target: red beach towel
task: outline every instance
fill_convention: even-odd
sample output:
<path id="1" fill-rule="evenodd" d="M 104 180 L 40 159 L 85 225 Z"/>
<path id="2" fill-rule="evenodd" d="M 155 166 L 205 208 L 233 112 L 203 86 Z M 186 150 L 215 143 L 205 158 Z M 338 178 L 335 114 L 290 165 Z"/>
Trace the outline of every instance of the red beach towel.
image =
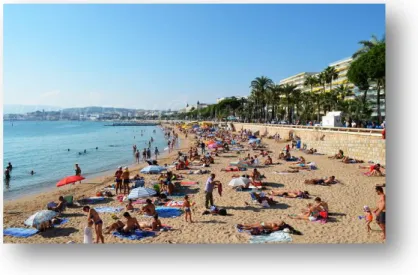
<path id="1" fill-rule="evenodd" d="M 183 186 L 189 186 L 196 185 L 199 183 L 195 181 L 182 181 L 181 184 Z"/>

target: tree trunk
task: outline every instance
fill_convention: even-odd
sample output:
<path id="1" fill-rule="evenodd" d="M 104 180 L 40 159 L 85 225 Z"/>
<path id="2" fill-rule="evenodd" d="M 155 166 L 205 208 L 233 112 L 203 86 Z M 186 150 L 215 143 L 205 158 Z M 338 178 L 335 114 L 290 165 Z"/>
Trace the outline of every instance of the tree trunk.
<path id="1" fill-rule="evenodd" d="M 377 111 L 379 126 L 382 122 L 381 112 L 380 103 L 380 93 L 381 85 L 380 81 L 378 81 L 377 88 Z"/>

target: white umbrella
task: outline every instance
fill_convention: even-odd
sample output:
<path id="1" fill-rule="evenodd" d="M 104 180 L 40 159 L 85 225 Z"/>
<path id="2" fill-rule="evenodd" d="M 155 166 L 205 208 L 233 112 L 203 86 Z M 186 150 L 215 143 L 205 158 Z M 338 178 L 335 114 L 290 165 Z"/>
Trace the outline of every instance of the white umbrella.
<path id="1" fill-rule="evenodd" d="M 128 199 L 134 200 L 135 199 L 147 197 L 152 196 L 156 194 L 156 192 L 154 189 L 142 187 L 138 187 L 140 188 L 135 188 L 131 190 L 130 194 L 128 195 Z"/>
<path id="2" fill-rule="evenodd" d="M 250 184 L 250 179 L 242 177 L 238 177 L 240 178 L 235 178 L 230 181 L 228 185 L 233 187 L 244 186 L 248 184 L 249 182 Z"/>
<path id="3" fill-rule="evenodd" d="M 150 174 L 158 174 L 165 170 L 167 170 L 166 168 L 161 166 L 155 165 L 150 165 L 144 168 L 140 171 L 141 173 Z"/>
<path id="4" fill-rule="evenodd" d="M 57 212 L 50 210 L 42 210 L 38 212 L 29 217 L 24 223 L 25 225 L 37 227 L 38 226 L 42 223 L 51 220 L 58 215 L 58 212 Z"/>

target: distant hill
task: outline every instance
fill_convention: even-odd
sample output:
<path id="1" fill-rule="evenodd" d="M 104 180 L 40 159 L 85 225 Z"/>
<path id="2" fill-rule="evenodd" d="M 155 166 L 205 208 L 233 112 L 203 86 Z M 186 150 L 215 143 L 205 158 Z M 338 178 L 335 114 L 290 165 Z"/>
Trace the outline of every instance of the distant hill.
<path id="1" fill-rule="evenodd" d="M 46 112 L 53 111 L 58 111 L 62 109 L 62 108 L 56 106 L 38 105 L 28 105 L 10 104 L 7 104 L 3 105 L 3 114 L 25 114 L 29 112 L 32 112 L 45 110 Z"/>
<path id="2" fill-rule="evenodd" d="M 73 113 L 90 114 L 95 113 L 100 114 L 105 113 L 124 112 L 134 112 L 138 110 L 136 109 L 117 108 L 109 107 L 89 106 L 90 107 L 74 108 L 66 108 L 61 111 L 64 113 Z"/>

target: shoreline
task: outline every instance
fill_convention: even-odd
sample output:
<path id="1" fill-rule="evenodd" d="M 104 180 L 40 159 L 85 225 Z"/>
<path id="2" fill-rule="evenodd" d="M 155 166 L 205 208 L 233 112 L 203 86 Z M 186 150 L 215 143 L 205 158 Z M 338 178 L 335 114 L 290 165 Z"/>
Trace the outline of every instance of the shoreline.
<path id="1" fill-rule="evenodd" d="M 56 187 L 56 183 L 60 180 L 58 179 L 53 182 L 39 182 L 39 183 L 27 186 L 23 186 L 18 189 L 8 191 L 4 186 L 3 191 L 3 202 L 9 202 L 14 200 L 23 199 L 28 196 L 35 196 L 47 192 L 54 191 Z M 111 168 L 109 163 L 108 168 L 103 168 L 98 171 L 91 172 L 84 175 L 85 179 L 83 183 L 97 182 L 111 176 L 113 177 L 116 167 Z M 148 163 L 141 161 L 139 164 L 135 163 L 135 159 L 132 154 L 132 160 L 126 163 L 126 160 L 122 160 L 118 165 L 123 167 L 127 166 L 131 171 L 142 165 L 146 165 Z M 166 152 L 163 147 L 159 156 L 159 160 L 169 157 L 168 149 Z M 159 131 L 164 131 L 160 125 L 158 128 Z M 177 146 L 181 146 L 181 139 L 179 139 L 179 145 Z"/>

